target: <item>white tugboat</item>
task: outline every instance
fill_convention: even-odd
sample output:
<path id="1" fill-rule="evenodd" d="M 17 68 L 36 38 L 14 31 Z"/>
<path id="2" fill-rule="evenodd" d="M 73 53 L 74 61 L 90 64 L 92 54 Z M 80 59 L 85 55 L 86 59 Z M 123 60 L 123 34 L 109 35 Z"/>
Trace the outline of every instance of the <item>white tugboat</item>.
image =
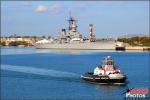
<path id="1" fill-rule="evenodd" d="M 86 81 L 97 83 L 104 84 L 125 84 L 126 79 L 126 75 L 125 75 L 122 73 L 121 72 L 118 68 L 114 66 L 114 62 L 110 56 L 108 56 L 104 58 L 103 63 L 102 65 L 98 66 L 94 69 L 94 72 L 89 72 L 82 75 L 81 76 L 82 79 Z"/>

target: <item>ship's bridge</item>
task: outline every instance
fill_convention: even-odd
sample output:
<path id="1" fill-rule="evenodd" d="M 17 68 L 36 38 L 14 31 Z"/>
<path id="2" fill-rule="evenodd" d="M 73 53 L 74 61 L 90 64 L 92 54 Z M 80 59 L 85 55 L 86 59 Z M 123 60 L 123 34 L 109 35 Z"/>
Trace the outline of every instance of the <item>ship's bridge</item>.
<path id="1" fill-rule="evenodd" d="M 68 31 L 69 30 L 67 33 L 71 38 L 71 39 L 76 38 L 82 38 L 82 34 L 78 32 L 77 27 L 76 20 L 72 17 L 70 15 L 69 21 L 68 19 L 69 25 Z"/>
<path id="2" fill-rule="evenodd" d="M 108 57 L 105 57 L 103 61 L 103 65 L 114 65 L 114 62 L 110 56 L 106 56 Z"/>
<path id="3" fill-rule="evenodd" d="M 103 63 L 103 68 L 109 71 L 115 70 L 114 69 L 114 62 L 110 56 L 108 56 L 104 58 Z"/>

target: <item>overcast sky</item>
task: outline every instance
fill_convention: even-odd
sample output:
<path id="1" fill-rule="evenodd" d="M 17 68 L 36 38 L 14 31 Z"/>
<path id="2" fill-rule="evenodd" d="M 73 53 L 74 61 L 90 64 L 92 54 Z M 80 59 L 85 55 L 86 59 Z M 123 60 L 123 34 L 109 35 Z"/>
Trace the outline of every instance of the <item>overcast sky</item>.
<path id="1" fill-rule="evenodd" d="M 77 19 L 78 30 L 85 36 L 89 35 L 88 34 L 88 26 L 89 24 L 93 24 L 94 28 L 94 32 L 97 37 L 113 37 L 120 36 L 125 34 L 149 34 L 149 2 L 147 1 L 92 1 L 58 1 L 6 1 L 1 1 L 1 34 L 2 36 L 6 36 L 13 35 L 14 33 L 21 36 L 30 35 L 48 35 L 57 36 L 58 32 L 60 32 L 62 28 L 68 28 L 68 24 L 66 20 L 68 19 L 69 15 L 69 11 L 71 11 L 72 16 Z"/>

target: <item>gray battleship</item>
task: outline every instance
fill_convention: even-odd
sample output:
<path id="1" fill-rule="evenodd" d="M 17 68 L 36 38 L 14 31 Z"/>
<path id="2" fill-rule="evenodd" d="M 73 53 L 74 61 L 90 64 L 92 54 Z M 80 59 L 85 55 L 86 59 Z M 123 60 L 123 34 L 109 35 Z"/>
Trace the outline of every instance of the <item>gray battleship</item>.
<path id="1" fill-rule="evenodd" d="M 76 23 L 76 21 L 71 15 L 68 21 L 67 19 L 68 23 L 69 21 L 69 25 L 68 29 L 62 29 L 62 31 L 60 32 L 58 37 L 56 38 L 44 39 L 36 42 L 35 47 L 38 49 L 56 49 L 73 50 L 108 50 L 106 49 L 111 50 L 115 50 L 116 43 L 114 42 L 116 41 L 96 41 L 96 38 L 94 34 L 93 33 L 93 25 L 91 24 L 89 24 L 89 34 L 88 38 L 83 37 L 81 33 L 79 31 L 78 33 L 77 27 L 78 27 Z"/>

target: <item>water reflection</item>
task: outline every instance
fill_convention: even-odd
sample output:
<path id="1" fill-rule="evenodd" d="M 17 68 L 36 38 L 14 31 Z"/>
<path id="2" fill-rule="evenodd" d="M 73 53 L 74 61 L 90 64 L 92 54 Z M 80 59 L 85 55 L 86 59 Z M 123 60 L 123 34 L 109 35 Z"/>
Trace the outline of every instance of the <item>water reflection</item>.
<path id="1" fill-rule="evenodd" d="M 0 54 L 3 55 L 17 54 L 29 54 L 36 53 L 35 50 L 35 48 L 33 47 L 12 47 L 14 46 L 10 47 L 4 46 L 6 47 L 0 47 L 1 53 Z"/>
<path id="2" fill-rule="evenodd" d="M 64 50 L 50 49 L 37 49 L 36 52 L 39 53 L 56 53 L 69 54 L 79 54 L 84 53 L 84 54 L 88 53 L 92 53 L 105 52 L 115 52 L 115 50 Z"/>
<path id="3" fill-rule="evenodd" d="M 88 54 L 92 53 L 107 52 L 147 52 L 149 51 L 135 50 L 129 50 L 123 51 L 109 50 L 68 50 L 54 49 L 37 49 L 34 47 L 2 47 L 0 48 L 1 50 L 1 55 L 17 54 L 26 54 L 41 53 L 49 53 L 64 54 Z"/>

